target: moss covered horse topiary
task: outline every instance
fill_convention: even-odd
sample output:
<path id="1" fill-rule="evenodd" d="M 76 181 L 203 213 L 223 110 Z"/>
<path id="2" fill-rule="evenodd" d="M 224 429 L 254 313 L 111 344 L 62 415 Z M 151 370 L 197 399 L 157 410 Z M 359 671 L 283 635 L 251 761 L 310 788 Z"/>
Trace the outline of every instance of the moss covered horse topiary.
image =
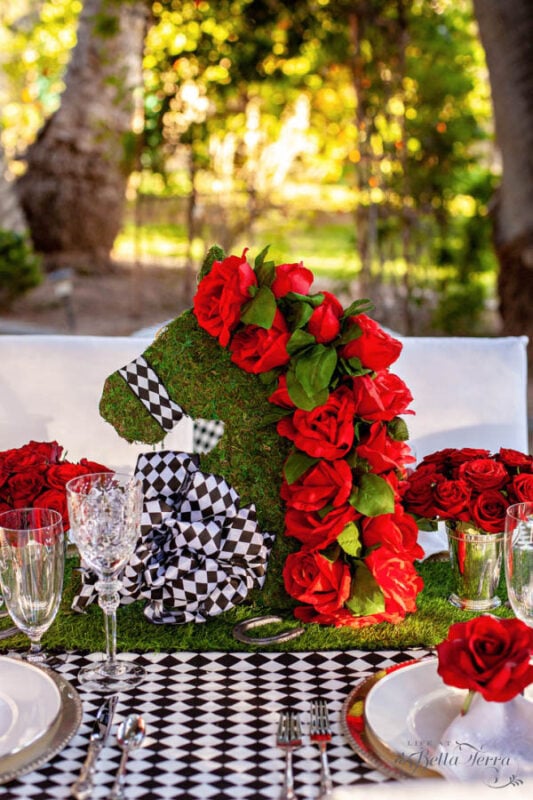
<path id="1" fill-rule="evenodd" d="M 266 422 L 272 410 L 267 398 L 269 392 L 259 377 L 248 374 L 230 362 L 230 353 L 219 346 L 216 340 L 200 328 L 192 311 L 186 311 L 163 329 L 143 355 L 158 375 L 171 397 L 190 417 L 221 420 L 225 423 L 224 435 L 212 451 L 200 457 L 202 470 L 223 476 L 238 492 L 243 503 L 255 503 L 260 528 L 278 534 L 283 531 L 283 513 L 279 498 L 282 469 L 290 444 L 276 433 L 276 426 Z M 149 413 L 116 371 L 106 380 L 100 405 L 101 415 L 115 427 L 120 436 L 131 442 L 158 443 L 164 438 L 165 432 Z M 285 607 L 292 604 L 283 589 L 281 572 L 287 553 L 294 548 L 291 540 L 278 535 L 270 558 L 266 584 L 261 594 L 265 605 Z"/>

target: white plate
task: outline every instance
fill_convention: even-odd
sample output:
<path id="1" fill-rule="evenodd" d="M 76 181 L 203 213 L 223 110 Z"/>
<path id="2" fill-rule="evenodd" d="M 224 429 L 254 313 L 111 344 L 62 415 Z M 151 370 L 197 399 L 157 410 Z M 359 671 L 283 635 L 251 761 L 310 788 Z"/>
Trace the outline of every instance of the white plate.
<path id="1" fill-rule="evenodd" d="M 466 692 L 446 685 L 437 672 L 438 660 L 433 658 L 411 664 L 389 673 L 375 684 L 367 696 L 364 711 L 365 721 L 370 737 L 383 757 L 395 760 L 397 766 L 404 769 L 411 765 L 416 765 L 420 774 L 434 770 L 436 765 L 431 762 L 443 733 L 460 711 Z"/>
<path id="2" fill-rule="evenodd" d="M 36 740 L 51 727 L 60 710 L 61 700 L 57 685 L 45 671 L 26 662 L 0 655 L 0 685 L 3 689 L 0 698 L 6 705 L 0 707 L 0 757 L 16 753 Z"/>

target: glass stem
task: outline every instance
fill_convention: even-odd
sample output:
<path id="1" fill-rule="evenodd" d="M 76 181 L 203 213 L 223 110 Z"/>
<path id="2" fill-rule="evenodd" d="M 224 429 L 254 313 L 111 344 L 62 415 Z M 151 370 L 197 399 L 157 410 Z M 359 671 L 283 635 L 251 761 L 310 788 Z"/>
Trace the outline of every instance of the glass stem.
<path id="1" fill-rule="evenodd" d="M 106 661 L 109 666 L 114 667 L 116 663 L 117 642 L 116 629 L 116 611 L 119 604 L 119 597 L 118 590 L 120 586 L 120 581 L 105 579 L 96 583 L 96 589 L 98 593 L 98 602 L 104 613 L 105 634 L 106 642 Z"/>

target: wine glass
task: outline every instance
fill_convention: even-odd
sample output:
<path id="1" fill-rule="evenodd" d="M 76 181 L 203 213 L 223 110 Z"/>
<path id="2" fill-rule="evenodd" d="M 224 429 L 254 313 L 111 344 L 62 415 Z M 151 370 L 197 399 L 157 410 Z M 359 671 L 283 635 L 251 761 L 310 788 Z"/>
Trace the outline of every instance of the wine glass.
<path id="1" fill-rule="evenodd" d="M 77 676 L 80 684 L 94 691 L 114 693 L 137 685 L 145 675 L 143 668 L 123 659 L 117 658 L 116 629 L 116 611 L 119 604 L 120 573 L 132 555 L 139 535 L 142 509 L 142 490 L 140 482 L 131 476 L 112 472 L 83 475 L 69 481 L 66 486 L 67 498 L 72 537 L 78 548 L 84 566 L 89 568 L 99 577 L 95 587 L 98 593 L 98 602 L 105 615 L 106 661 L 86 665 Z"/>
<path id="2" fill-rule="evenodd" d="M 0 586 L 8 612 L 16 626 L 28 636 L 31 644 L 30 650 L 22 656 L 31 663 L 45 663 L 47 658 L 42 648 L 41 638 L 54 621 L 61 601 L 64 571 L 65 551 L 65 540 L 61 514 L 54 509 L 22 508 L 1 512 L 0 517 Z"/>
<path id="3" fill-rule="evenodd" d="M 533 627 L 533 502 L 523 502 L 509 506 L 506 513 L 505 536 L 505 568 L 506 582 L 509 600 L 516 616 L 531 627 Z"/>

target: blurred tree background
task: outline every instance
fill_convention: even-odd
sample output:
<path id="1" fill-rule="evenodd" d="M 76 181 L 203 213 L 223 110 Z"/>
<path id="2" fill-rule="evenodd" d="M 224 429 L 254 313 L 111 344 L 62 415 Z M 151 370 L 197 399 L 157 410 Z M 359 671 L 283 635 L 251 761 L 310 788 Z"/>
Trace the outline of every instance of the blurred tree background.
<path id="1" fill-rule="evenodd" d="M 83 274 L 109 271 L 115 263 L 162 264 L 178 271 L 185 306 L 191 302 L 195 275 L 207 247 L 216 240 L 229 252 L 269 244 L 277 261 L 303 260 L 322 280 L 335 282 L 339 294 L 372 297 L 380 321 L 406 333 L 484 334 L 498 332 L 498 266 L 489 211 L 501 178 L 501 160 L 495 148 L 489 72 L 471 0 L 82 0 L 20 0 L 0 10 L 0 133 L 6 170 L 0 159 L 0 229 L 19 231 L 22 214 L 46 273 L 68 266 Z M 522 48 L 533 21 L 527 0 L 480 0 L 485 12 L 521 7 Z"/>

